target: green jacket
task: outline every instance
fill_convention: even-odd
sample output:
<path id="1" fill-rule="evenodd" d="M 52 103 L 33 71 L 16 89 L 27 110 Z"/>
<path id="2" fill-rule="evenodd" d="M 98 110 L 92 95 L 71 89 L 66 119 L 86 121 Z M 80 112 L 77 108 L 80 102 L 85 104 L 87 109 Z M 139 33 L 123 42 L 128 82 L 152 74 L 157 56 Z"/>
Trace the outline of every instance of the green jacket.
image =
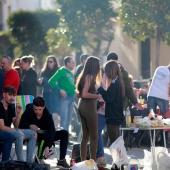
<path id="1" fill-rule="evenodd" d="M 67 91 L 65 92 L 69 95 L 73 95 L 75 94 L 75 90 L 76 86 L 75 88 L 74 78 L 72 72 L 64 67 L 60 67 L 62 68 L 58 69 L 56 73 L 50 78 L 48 82 L 53 88 L 57 88 L 60 92 L 61 89 L 65 91 Z"/>
<path id="2" fill-rule="evenodd" d="M 134 105 L 136 105 L 138 103 L 137 100 L 137 99 L 134 93 L 130 83 L 129 76 L 128 72 L 122 67 L 124 66 L 122 66 L 120 67 L 124 83 L 125 88 L 125 92 L 126 98 L 124 101 L 124 108 L 128 107 L 127 106 L 127 99 Z"/>

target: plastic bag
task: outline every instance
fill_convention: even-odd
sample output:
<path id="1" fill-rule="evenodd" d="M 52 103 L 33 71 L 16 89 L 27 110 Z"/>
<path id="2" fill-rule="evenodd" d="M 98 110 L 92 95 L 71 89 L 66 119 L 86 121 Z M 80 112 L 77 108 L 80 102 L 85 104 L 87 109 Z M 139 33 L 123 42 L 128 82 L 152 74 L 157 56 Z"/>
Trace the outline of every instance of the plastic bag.
<path id="1" fill-rule="evenodd" d="M 119 169 L 121 165 L 124 164 L 128 164 L 128 158 L 125 146 L 124 145 L 124 141 L 121 135 L 120 137 L 118 137 L 116 141 L 112 143 L 111 147 L 110 145 L 110 149 L 111 155 L 113 160 L 112 165 L 115 164 L 116 164 Z"/>
<path id="2" fill-rule="evenodd" d="M 93 159 L 89 159 L 91 160 L 86 160 L 75 164 L 75 165 L 70 168 L 73 170 L 98 170 L 97 166 Z"/>
<path id="3" fill-rule="evenodd" d="M 148 150 L 144 150 L 144 170 L 152 170 L 153 161 L 153 157 L 152 152 L 149 151 Z M 155 147 L 155 161 L 157 165 L 155 166 L 159 167 L 159 165 L 157 159 L 157 155 L 159 155 L 159 153 L 163 153 L 168 154 L 168 149 L 164 147 Z M 151 151 L 154 149 L 152 148 L 151 148 Z"/>
<path id="4" fill-rule="evenodd" d="M 163 152 L 161 152 L 157 155 L 158 169 L 161 170 L 169 170 L 170 168 L 170 159 L 169 155 Z"/>

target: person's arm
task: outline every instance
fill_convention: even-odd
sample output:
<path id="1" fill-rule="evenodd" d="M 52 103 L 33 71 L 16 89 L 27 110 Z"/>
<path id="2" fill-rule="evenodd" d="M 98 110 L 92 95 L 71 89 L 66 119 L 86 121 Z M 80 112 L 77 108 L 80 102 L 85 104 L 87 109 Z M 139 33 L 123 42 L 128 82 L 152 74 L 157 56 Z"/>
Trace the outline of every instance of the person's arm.
<path id="1" fill-rule="evenodd" d="M 0 130 L 5 131 L 10 131 L 11 130 L 16 131 L 16 129 L 8 127 L 9 126 L 5 126 L 4 121 L 4 120 L 0 118 Z"/>
<path id="2" fill-rule="evenodd" d="M 131 103 L 138 109 L 142 110 L 143 108 L 141 104 L 139 103 L 138 102 L 136 97 L 131 86 L 127 71 L 123 70 L 125 71 L 121 71 L 123 78 L 125 89 L 125 94 Z"/>
<path id="3" fill-rule="evenodd" d="M 91 84 L 92 78 L 92 76 L 88 75 L 87 75 L 85 79 L 85 83 L 82 91 L 82 98 L 92 98 L 97 99 L 101 98 L 101 95 L 95 94 L 93 94 L 88 92 Z"/>
<path id="4" fill-rule="evenodd" d="M 20 122 L 19 128 L 24 129 L 29 129 L 31 124 L 29 120 L 30 118 L 29 119 L 30 109 L 27 109 L 26 107 L 26 109 L 22 115 Z"/>
<path id="5" fill-rule="evenodd" d="M 17 128 L 19 127 L 21 115 L 22 108 L 20 104 L 17 103 L 16 106 L 16 117 L 12 117 L 14 118 L 12 119 L 14 127 Z"/>
<path id="6" fill-rule="evenodd" d="M 59 79 L 62 77 L 62 71 L 58 70 L 57 71 L 48 81 L 48 82 L 52 87 L 57 89 L 59 92 L 61 89 L 58 84 Z"/>
<path id="7" fill-rule="evenodd" d="M 97 91 L 101 94 L 103 98 L 106 103 L 113 103 L 114 102 L 116 97 L 115 98 L 118 88 L 118 84 L 114 83 L 111 83 L 111 84 L 107 90 L 108 91 L 104 90 L 104 88 L 103 87 L 99 87 Z"/>

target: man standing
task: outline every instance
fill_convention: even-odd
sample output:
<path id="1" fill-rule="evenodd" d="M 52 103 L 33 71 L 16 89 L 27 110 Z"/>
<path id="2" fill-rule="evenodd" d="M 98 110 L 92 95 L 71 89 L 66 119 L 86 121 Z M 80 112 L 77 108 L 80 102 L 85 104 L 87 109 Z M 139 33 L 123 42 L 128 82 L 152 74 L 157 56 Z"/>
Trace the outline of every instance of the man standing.
<path id="1" fill-rule="evenodd" d="M 16 90 L 17 91 L 18 91 L 19 83 L 20 85 L 20 80 L 18 72 L 16 70 L 12 69 L 12 59 L 8 56 L 3 56 L 1 60 L 1 65 L 3 72 L 4 70 L 5 75 L 4 88 L 8 86 L 13 86 Z"/>
<path id="2" fill-rule="evenodd" d="M 20 123 L 20 128 L 29 129 L 30 129 L 34 130 L 38 132 L 38 128 L 44 131 L 44 134 L 42 134 L 38 133 L 38 158 L 41 159 L 40 162 L 43 163 L 43 153 L 45 149 L 44 157 L 47 158 L 51 156 L 50 148 L 54 143 L 54 141 L 60 140 L 60 160 L 58 160 L 57 167 L 64 168 L 69 168 L 69 166 L 66 161 L 65 159 L 68 143 L 68 132 L 65 130 L 55 131 L 54 123 L 51 115 L 45 106 L 45 100 L 41 97 L 37 97 L 33 99 L 33 104 L 31 104 L 27 105 L 26 109 L 22 116 Z"/>
<path id="3" fill-rule="evenodd" d="M 168 96 L 170 89 L 170 64 L 167 66 L 161 66 L 156 69 L 153 77 L 151 85 L 149 89 L 148 96 L 148 107 L 149 109 L 153 109 L 156 114 L 156 107 L 159 106 L 160 112 L 161 114 L 165 114 L 168 110 L 169 107 Z"/>
<path id="4" fill-rule="evenodd" d="M 74 79 L 73 75 L 71 71 L 74 69 L 75 65 L 75 63 L 72 57 L 66 57 L 65 56 L 64 61 L 65 66 L 62 67 L 50 78 L 49 83 L 53 88 L 57 88 L 59 91 L 61 95 L 60 98 L 60 126 L 66 130 L 68 131 L 69 125 L 70 125 L 73 113 L 74 102 L 75 86 Z"/>
<path id="5" fill-rule="evenodd" d="M 83 54 L 80 56 L 80 60 L 81 64 L 76 67 L 75 78 L 76 81 L 78 77 L 82 70 L 83 70 L 85 62 L 86 62 L 86 59 L 91 55 Z"/>
<path id="6" fill-rule="evenodd" d="M 18 129 L 18 128 L 20 121 L 20 116 L 22 108 L 18 103 L 16 106 L 16 110 L 12 103 L 14 102 L 16 94 L 16 90 L 15 88 L 11 86 L 6 86 L 3 93 L 3 98 L 1 102 L 0 103 L 0 130 L 8 132 L 13 136 L 16 141 L 15 144 L 15 152 L 16 150 L 17 159 L 20 161 L 24 161 L 23 152 L 23 139 L 28 140 L 27 145 L 27 160 L 25 161 L 32 163 L 33 161 L 33 154 L 36 143 L 36 132 L 32 130 L 24 130 Z M 11 125 L 13 122 L 14 128 L 11 128 Z"/>
<path id="7" fill-rule="evenodd" d="M 118 63 L 121 71 L 124 83 L 125 89 L 125 94 L 126 96 L 133 105 L 138 109 L 143 110 L 143 108 L 140 103 L 139 104 L 135 95 L 131 86 L 130 79 L 129 81 L 129 76 L 128 72 L 124 69 L 122 65 Z M 107 56 L 107 61 L 111 60 L 115 60 L 113 61 L 118 62 L 118 57 L 116 53 L 111 52 L 111 54 L 110 52 Z M 124 108 L 128 107 L 127 106 L 127 100 L 125 100 L 124 103 Z"/>

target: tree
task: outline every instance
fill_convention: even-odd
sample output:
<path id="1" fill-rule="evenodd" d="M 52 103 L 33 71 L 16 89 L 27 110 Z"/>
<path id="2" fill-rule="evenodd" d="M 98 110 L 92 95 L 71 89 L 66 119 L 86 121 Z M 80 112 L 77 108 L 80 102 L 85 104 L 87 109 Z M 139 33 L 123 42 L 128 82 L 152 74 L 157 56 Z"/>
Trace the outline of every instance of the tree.
<path id="1" fill-rule="evenodd" d="M 9 16 L 8 21 L 8 25 L 12 38 L 13 42 L 17 47 L 18 48 L 14 51 L 21 51 L 21 55 L 26 55 L 31 54 L 37 56 L 41 56 L 47 53 L 47 45 L 45 39 L 44 39 L 48 29 L 57 27 L 59 21 L 59 17 L 56 12 L 57 11 L 47 11 L 41 10 L 33 12 L 29 11 L 25 11 L 21 10 L 13 13 Z"/>
<path id="2" fill-rule="evenodd" d="M 93 1 L 89 0 L 56 0 L 57 4 L 59 4 L 59 8 L 58 11 L 60 11 L 60 15 L 62 19 L 63 25 L 64 25 L 68 28 L 69 44 L 71 41 L 71 47 L 75 49 L 77 52 L 81 53 L 82 49 L 83 46 L 91 50 L 93 55 L 100 56 L 106 54 L 111 42 L 112 41 L 114 37 L 113 28 L 113 23 L 112 19 L 116 16 L 116 14 L 113 10 L 113 6 L 111 1 L 109 0 L 102 1 L 94 0 Z M 106 50 L 103 53 L 101 50 L 102 42 L 106 42 L 107 44 Z"/>
<path id="3" fill-rule="evenodd" d="M 122 0 L 122 5 L 120 9 L 120 18 L 121 22 L 123 25 L 123 31 L 125 32 L 135 41 L 137 40 L 144 41 L 148 38 L 156 38 L 156 50 L 155 67 L 159 67 L 160 46 L 160 42 L 162 41 L 166 43 L 168 45 L 170 45 L 170 1 L 164 0 Z"/>
<path id="4" fill-rule="evenodd" d="M 9 32 L 0 32 L 0 54 L 5 55 L 7 55 L 13 58 L 14 56 L 13 55 L 13 51 L 14 47 L 10 40 L 10 37 Z"/>

